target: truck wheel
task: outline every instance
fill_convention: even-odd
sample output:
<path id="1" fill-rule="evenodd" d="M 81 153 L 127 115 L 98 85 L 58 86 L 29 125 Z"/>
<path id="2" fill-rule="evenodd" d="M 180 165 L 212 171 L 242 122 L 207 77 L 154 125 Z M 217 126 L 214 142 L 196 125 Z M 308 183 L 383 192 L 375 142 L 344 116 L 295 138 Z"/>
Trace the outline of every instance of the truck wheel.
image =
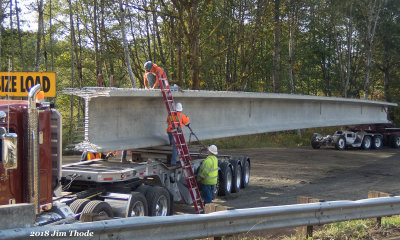
<path id="1" fill-rule="evenodd" d="M 171 205 L 169 193 L 165 188 L 157 186 L 154 186 L 149 189 L 145 195 L 148 203 L 148 210 L 149 216 L 165 216 L 170 215 L 170 203 Z"/>
<path id="2" fill-rule="evenodd" d="M 216 199 L 219 193 L 219 190 L 220 180 L 218 176 L 217 184 L 214 186 L 213 191 L 213 199 Z"/>
<path id="3" fill-rule="evenodd" d="M 148 216 L 148 208 L 147 201 L 143 193 L 137 192 L 132 192 L 132 196 L 125 217 L 147 216 Z"/>
<path id="4" fill-rule="evenodd" d="M 250 163 L 248 158 L 245 158 L 244 162 L 243 160 L 242 175 L 242 179 L 241 188 L 246 188 L 248 186 L 250 179 Z"/>
<path id="5" fill-rule="evenodd" d="M 321 147 L 319 143 L 314 141 L 313 139 L 311 143 L 313 149 L 320 149 L 320 147 Z"/>
<path id="6" fill-rule="evenodd" d="M 373 137 L 372 142 L 372 148 L 376 149 L 377 150 L 382 148 L 383 144 L 383 140 L 382 136 L 378 135 L 377 135 Z"/>
<path id="7" fill-rule="evenodd" d="M 390 142 L 392 147 L 395 148 L 400 148 L 400 135 L 393 135 L 391 136 L 391 140 Z"/>
<path id="8" fill-rule="evenodd" d="M 80 217 L 80 221 L 83 222 L 89 222 L 96 221 L 105 220 L 113 218 L 113 212 L 111 206 L 107 203 L 103 201 L 95 200 L 94 201 L 90 201 L 84 208 Z"/>
<path id="9" fill-rule="evenodd" d="M 314 133 L 311 140 L 311 145 L 313 149 L 318 149 L 322 146 L 321 145 L 320 143 L 316 141 L 316 138 L 321 136 L 320 134 Z"/>
<path id="10" fill-rule="evenodd" d="M 344 137 L 342 136 L 340 136 L 335 145 L 335 148 L 338 150 L 344 150 L 346 146 L 346 141 Z"/>
<path id="11" fill-rule="evenodd" d="M 145 196 L 147 192 L 151 187 L 151 186 L 143 184 L 141 185 L 133 191 L 139 192 L 141 193 Z"/>
<path id="12" fill-rule="evenodd" d="M 232 170 L 230 164 L 227 162 L 223 162 L 221 165 L 221 171 L 219 171 L 219 184 L 218 195 L 221 196 L 227 196 L 231 193 L 232 189 Z"/>
<path id="13" fill-rule="evenodd" d="M 233 175 L 232 179 L 233 183 L 232 188 L 232 193 L 234 193 L 239 192 L 239 191 L 241 187 L 242 168 L 240 164 L 240 161 L 235 160 L 231 160 L 233 161 L 230 161 L 233 167 Z"/>
<path id="14" fill-rule="evenodd" d="M 78 199 L 74 201 L 70 204 L 70 207 L 73 213 L 77 214 L 78 213 L 82 212 L 82 211 L 84 208 L 90 201 L 89 199 Z"/>
<path id="15" fill-rule="evenodd" d="M 371 149 L 372 141 L 371 142 L 371 137 L 369 136 L 364 136 L 364 138 L 362 142 L 362 149 L 367 150 Z"/>

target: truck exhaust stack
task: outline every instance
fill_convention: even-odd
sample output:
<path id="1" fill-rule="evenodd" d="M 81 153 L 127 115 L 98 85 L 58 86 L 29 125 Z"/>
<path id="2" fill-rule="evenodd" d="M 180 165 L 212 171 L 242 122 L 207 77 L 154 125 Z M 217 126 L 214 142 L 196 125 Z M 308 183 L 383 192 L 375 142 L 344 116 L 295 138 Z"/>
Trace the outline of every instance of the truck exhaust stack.
<path id="1" fill-rule="evenodd" d="M 28 164 L 28 199 L 29 203 L 34 203 L 36 215 L 40 213 L 40 191 L 39 186 L 40 182 L 39 167 L 39 152 L 38 139 L 39 135 L 38 130 L 38 111 L 36 107 L 36 97 L 41 88 L 40 84 L 39 84 L 32 87 L 29 93 L 28 98 L 28 139 L 26 139 L 28 148 L 28 155 L 27 159 L 29 159 Z"/>

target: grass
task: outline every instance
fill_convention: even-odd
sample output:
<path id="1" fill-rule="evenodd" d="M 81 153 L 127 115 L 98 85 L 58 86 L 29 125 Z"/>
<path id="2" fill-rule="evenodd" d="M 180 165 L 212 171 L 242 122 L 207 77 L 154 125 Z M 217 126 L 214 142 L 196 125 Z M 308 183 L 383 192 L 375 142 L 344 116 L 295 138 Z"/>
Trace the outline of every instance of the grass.
<path id="1" fill-rule="evenodd" d="M 391 236 L 400 236 L 400 216 L 393 216 L 391 217 L 383 217 L 380 228 L 377 224 L 376 218 L 361 220 L 356 220 L 327 224 L 320 226 L 314 226 L 313 237 L 304 238 L 304 240 L 369 240 L 396 239 L 400 238 L 388 238 Z M 236 240 L 296 240 L 298 239 L 296 235 L 278 234 L 276 232 L 268 237 L 263 237 L 262 234 L 250 233 L 227 237 L 223 237 L 223 239 Z M 287 232 L 294 232 L 287 229 Z"/>
<path id="2" fill-rule="evenodd" d="M 396 230 L 400 227 L 400 216 L 393 216 L 391 217 L 383 217 L 380 228 L 378 225 L 375 218 L 373 219 L 357 220 L 327 224 L 314 231 L 313 238 L 309 238 L 308 240 L 315 239 L 346 239 L 350 240 L 367 239 L 382 239 L 394 229 L 397 234 L 400 232 Z"/>

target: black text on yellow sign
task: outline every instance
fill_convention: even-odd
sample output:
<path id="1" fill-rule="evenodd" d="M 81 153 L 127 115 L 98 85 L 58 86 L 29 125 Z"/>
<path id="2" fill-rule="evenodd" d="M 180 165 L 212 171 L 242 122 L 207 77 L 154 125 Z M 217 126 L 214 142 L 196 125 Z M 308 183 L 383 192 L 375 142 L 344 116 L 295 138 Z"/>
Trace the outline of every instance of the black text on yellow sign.
<path id="1" fill-rule="evenodd" d="M 45 94 L 43 95 L 46 97 L 55 97 L 56 93 L 56 85 L 55 72 L 0 72 L 0 96 L 13 96 L 24 97 L 28 95 L 30 88 L 38 84 L 42 85 L 41 86 L 41 90 L 43 90 Z"/>

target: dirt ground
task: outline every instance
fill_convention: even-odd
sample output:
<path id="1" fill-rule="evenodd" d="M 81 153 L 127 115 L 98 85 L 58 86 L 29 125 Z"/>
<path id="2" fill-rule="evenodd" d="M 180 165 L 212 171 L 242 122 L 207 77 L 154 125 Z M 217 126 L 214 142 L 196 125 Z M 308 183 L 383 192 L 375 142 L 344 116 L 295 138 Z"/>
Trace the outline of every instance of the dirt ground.
<path id="1" fill-rule="evenodd" d="M 224 154 L 239 155 L 247 155 L 251 161 L 251 174 L 249 186 L 238 193 L 232 194 L 226 197 L 219 197 L 213 202 L 232 208 L 246 208 L 293 204 L 296 204 L 297 196 L 304 196 L 322 199 L 326 201 L 341 200 L 355 200 L 368 198 L 368 190 L 373 190 L 400 195 L 399 181 L 400 177 L 400 169 L 398 165 L 400 161 L 400 150 L 389 148 L 368 151 L 355 149 L 340 151 L 330 148 L 323 148 L 315 150 L 310 147 L 300 147 L 298 148 L 275 148 L 241 149 L 220 151 Z"/>
<path id="2" fill-rule="evenodd" d="M 248 208 L 292 204 L 296 204 L 297 196 L 304 196 L 322 199 L 326 201 L 341 200 L 356 200 L 368 198 L 368 191 L 373 190 L 400 195 L 399 181 L 400 177 L 400 150 L 389 148 L 368 151 L 355 149 L 340 151 L 330 148 L 323 148 L 316 150 L 310 147 L 270 148 L 248 149 L 222 150 L 221 154 L 246 155 L 251 159 L 251 174 L 249 186 L 238 193 L 232 194 L 226 197 L 219 197 L 213 202 L 232 208 Z M 193 207 L 182 204 L 174 204 L 175 213 L 194 213 Z M 281 233 L 294 233 L 293 229 L 285 229 L 266 232 L 262 236 L 269 236 L 273 239 Z"/>

